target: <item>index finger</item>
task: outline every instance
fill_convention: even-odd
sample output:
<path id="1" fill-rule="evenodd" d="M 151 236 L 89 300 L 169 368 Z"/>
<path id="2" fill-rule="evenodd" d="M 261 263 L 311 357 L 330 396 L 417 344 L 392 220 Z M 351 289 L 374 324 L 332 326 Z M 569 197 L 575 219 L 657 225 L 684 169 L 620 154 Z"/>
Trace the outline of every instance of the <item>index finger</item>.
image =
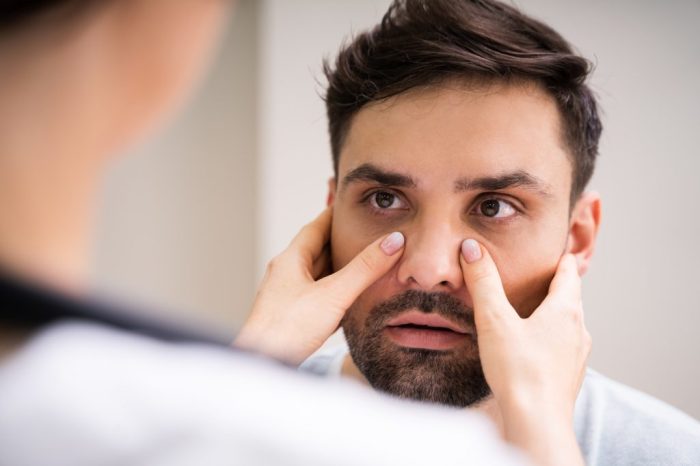
<path id="1" fill-rule="evenodd" d="M 499 274 L 496 266 L 488 251 L 475 240 L 467 239 L 462 244 L 460 259 L 461 266 L 465 283 L 473 301 L 475 317 L 477 321 L 484 318 L 510 317 L 516 313 L 508 300 Z"/>
<path id="2" fill-rule="evenodd" d="M 555 300 L 565 302 L 574 301 L 580 301 L 581 297 L 581 281 L 576 260 L 572 254 L 564 254 L 560 260 L 556 271 L 549 288 L 549 292 L 544 301 L 546 302 Z"/>
<path id="3" fill-rule="evenodd" d="M 363 291 L 391 269 L 397 262 L 402 254 L 405 241 L 405 237 L 398 231 L 393 233 L 379 238 L 369 245 L 343 267 L 333 274 L 323 278 L 320 282 L 327 295 L 332 297 L 334 302 L 346 311 Z"/>

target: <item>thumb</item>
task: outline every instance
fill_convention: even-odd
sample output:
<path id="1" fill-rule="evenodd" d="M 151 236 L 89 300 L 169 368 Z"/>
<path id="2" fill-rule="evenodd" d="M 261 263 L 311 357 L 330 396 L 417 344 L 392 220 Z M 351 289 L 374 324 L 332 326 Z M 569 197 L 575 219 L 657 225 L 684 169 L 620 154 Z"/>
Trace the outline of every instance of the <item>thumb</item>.
<path id="1" fill-rule="evenodd" d="M 401 256 L 405 240 L 403 234 L 399 232 L 395 232 L 376 240 L 368 246 L 343 268 L 331 275 L 326 277 L 319 281 L 327 295 L 333 297 L 334 302 L 339 304 L 345 310 L 351 305 L 364 290 L 386 273 L 394 266 Z"/>
<path id="2" fill-rule="evenodd" d="M 462 243 L 460 261 L 464 279 L 473 302 L 476 323 L 497 319 L 510 318 L 516 313 L 507 298 L 496 266 L 487 250 L 476 241 L 472 239 L 467 239 Z"/>

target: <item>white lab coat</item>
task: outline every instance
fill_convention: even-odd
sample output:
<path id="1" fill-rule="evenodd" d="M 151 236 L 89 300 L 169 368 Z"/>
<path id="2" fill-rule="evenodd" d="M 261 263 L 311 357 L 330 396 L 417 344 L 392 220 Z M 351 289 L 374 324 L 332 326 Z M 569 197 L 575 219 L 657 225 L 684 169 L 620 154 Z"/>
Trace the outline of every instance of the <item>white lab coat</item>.
<path id="1" fill-rule="evenodd" d="M 522 457 L 499 441 L 492 425 L 478 414 L 394 400 L 354 384 L 313 378 L 258 358 L 202 344 L 167 343 L 93 324 L 70 322 L 49 326 L 0 364 L 0 466 L 195 465 L 412 465 L 521 464 Z"/>

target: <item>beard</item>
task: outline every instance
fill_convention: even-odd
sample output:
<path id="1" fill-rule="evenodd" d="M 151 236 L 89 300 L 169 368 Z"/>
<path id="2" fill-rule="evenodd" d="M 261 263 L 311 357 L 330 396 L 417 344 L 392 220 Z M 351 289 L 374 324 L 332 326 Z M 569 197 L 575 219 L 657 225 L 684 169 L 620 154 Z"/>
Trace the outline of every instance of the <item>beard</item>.
<path id="1" fill-rule="evenodd" d="M 479 357 L 473 311 L 456 298 L 446 293 L 431 293 L 415 290 L 407 290 L 377 305 L 370 311 L 364 325 L 354 319 L 352 309 L 345 316 L 342 325 L 353 361 L 373 388 L 398 397 L 441 404 L 460 408 L 473 405 L 487 398 L 492 393 L 485 378 Z M 465 336 L 470 339 L 467 347 L 445 351 L 402 347 L 390 341 L 382 334 L 387 322 L 392 318 L 410 309 L 416 309 L 426 313 L 435 313 L 473 330 L 473 337 Z"/>

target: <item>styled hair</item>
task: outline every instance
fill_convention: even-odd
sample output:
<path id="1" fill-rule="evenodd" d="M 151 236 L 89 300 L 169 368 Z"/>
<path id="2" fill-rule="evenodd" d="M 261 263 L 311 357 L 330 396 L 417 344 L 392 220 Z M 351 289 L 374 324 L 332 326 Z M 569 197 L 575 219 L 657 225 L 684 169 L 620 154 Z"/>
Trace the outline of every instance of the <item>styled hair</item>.
<path id="1" fill-rule="evenodd" d="M 395 96 L 415 88 L 435 85 L 447 80 L 510 81 L 514 80 L 532 82 L 542 86 L 555 100 L 561 115 L 563 139 L 569 149 L 573 167 L 572 202 L 581 194 L 593 174 L 602 127 L 594 95 L 585 82 L 592 68 L 590 62 L 575 53 L 567 42 L 550 27 L 521 13 L 518 9 L 494 0 L 394 0 L 380 23 L 372 29 L 362 33 L 342 47 L 333 65 L 324 60 L 324 70 L 328 83 L 325 96 L 334 169 L 337 177 L 340 153 L 354 115 L 366 104 Z"/>

